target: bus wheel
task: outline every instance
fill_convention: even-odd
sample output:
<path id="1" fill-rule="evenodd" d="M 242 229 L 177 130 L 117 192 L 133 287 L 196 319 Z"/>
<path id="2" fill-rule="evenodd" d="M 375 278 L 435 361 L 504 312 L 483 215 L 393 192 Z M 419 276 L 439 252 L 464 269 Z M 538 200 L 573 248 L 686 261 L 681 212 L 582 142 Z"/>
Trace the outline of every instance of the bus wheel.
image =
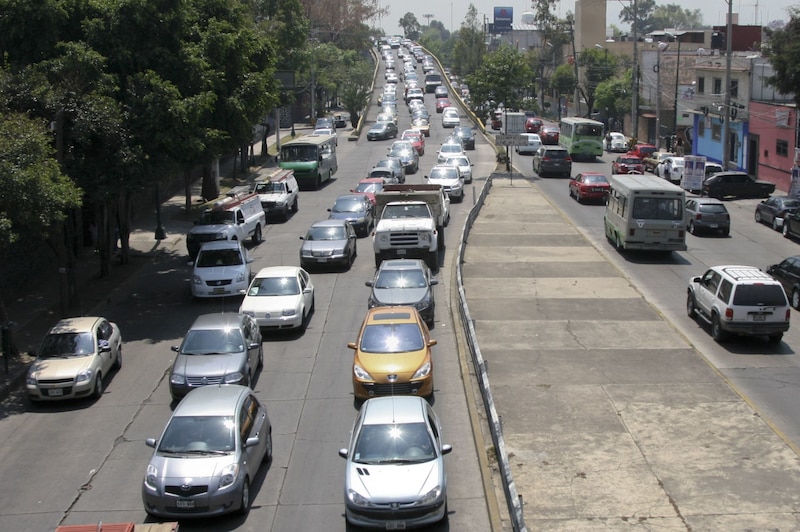
<path id="1" fill-rule="evenodd" d="M 622 244 L 618 233 L 616 233 L 615 236 L 615 246 L 618 250 L 622 250 L 623 249 L 623 245 Z"/>
<path id="2" fill-rule="evenodd" d="M 318 191 L 321 187 L 322 181 L 321 175 L 319 174 L 318 174 L 316 182 L 316 188 Z"/>

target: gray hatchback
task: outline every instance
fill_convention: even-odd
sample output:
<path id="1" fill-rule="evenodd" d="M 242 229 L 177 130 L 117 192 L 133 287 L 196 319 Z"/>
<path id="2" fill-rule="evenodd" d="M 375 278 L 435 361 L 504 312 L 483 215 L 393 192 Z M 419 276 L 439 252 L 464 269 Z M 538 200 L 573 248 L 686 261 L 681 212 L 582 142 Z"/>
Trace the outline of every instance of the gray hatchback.
<path id="1" fill-rule="evenodd" d="M 272 456 L 271 424 L 265 407 L 250 389 L 242 385 L 200 387 L 188 395 L 177 405 L 159 440 L 148 438 L 145 444 L 155 449 L 148 465 L 142 487 L 142 497 L 146 513 L 159 517 L 180 518 L 213 516 L 233 512 L 246 514 L 250 506 L 250 486 L 257 476 L 261 464 L 269 461 Z"/>
<path id="2" fill-rule="evenodd" d="M 172 350 L 178 353 L 171 370 L 169 382 L 171 397 L 176 400 L 198 387 L 217 384 L 239 384 L 250 386 L 258 370 L 263 364 L 262 336 L 258 325 L 251 316 L 230 312 L 200 315 L 191 326 L 180 346 L 173 346 Z"/>
<path id="3" fill-rule="evenodd" d="M 730 217 L 726 207 L 721 201 L 713 198 L 691 198 L 686 201 L 685 208 L 686 223 L 688 232 L 695 235 L 701 231 L 712 232 L 718 232 L 725 236 L 729 235 L 730 229 Z"/>
<path id="4" fill-rule="evenodd" d="M 557 145 L 541 145 L 538 150 L 534 153 L 532 162 L 533 170 L 539 177 L 553 176 L 568 177 L 571 175 L 572 163 L 571 157 L 567 149 Z"/>
<path id="5" fill-rule="evenodd" d="M 403 305 L 414 306 L 430 328 L 434 326 L 435 302 L 433 286 L 439 283 L 433 278 L 430 270 L 424 261 L 419 259 L 391 259 L 382 261 L 373 281 L 364 283 L 372 289 L 368 302 L 368 308 Z"/>

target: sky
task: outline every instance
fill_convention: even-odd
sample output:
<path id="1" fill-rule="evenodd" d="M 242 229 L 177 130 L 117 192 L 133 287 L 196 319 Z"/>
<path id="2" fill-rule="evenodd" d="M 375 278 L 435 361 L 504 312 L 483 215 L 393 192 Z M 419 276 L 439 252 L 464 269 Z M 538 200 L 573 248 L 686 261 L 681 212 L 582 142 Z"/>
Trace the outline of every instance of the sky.
<path id="1" fill-rule="evenodd" d="M 469 5 L 473 4 L 477 10 L 479 21 L 486 17 L 488 22 L 493 22 L 494 7 L 513 7 L 514 24 L 519 24 L 521 14 L 530 9 L 531 3 L 520 0 L 433 0 L 405 0 L 404 2 L 384 0 L 377 0 L 381 6 L 389 8 L 389 14 L 374 25 L 382 27 L 388 35 L 403 35 L 398 22 L 408 11 L 414 14 L 422 26 L 427 25 L 429 20 L 423 15 L 432 15 L 431 20 L 441 21 L 448 30 L 457 30 L 464 20 Z M 789 0 L 733 0 L 733 13 L 739 13 L 739 23 L 743 25 L 764 24 L 774 20 L 787 19 L 786 8 L 794 4 Z M 713 0 L 704 3 L 701 9 L 704 23 L 708 25 L 724 25 L 728 6 L 725 0 Z M 630 26 L 619 22 L 618 14 L 628 2 L 617 0 L 608 0 L 606 18 L 609 25 L 613 24 L 626 31 Z M 657 5 L 676 4 L 691 10 L 698 9 L 698 0 L 657 0 Z M 566 13 L 575 11 L 574 1 L 567 0 L 560 3 L 557 16 L 564 17 Z M 718 9 L 710 6 L 718 4 Z"/>

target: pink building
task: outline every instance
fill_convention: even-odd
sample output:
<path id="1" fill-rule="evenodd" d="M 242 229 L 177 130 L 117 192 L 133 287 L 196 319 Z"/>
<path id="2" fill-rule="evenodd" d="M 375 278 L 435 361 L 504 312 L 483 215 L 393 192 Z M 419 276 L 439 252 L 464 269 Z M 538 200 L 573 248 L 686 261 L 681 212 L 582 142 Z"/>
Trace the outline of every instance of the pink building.
<path id="1" fill-rule="evenodd" d="M 750 154 L 749 160 L 755 161 L 756 168 L 747 171 L 759 179 L 776 183 L 776 188 L 787 193 L 790 187 L 791 169 L 793 165 L 797 140 L 798 113 L 794 104 L 751 101 L 749 105 L 749 127 L 748 150 Z"/>

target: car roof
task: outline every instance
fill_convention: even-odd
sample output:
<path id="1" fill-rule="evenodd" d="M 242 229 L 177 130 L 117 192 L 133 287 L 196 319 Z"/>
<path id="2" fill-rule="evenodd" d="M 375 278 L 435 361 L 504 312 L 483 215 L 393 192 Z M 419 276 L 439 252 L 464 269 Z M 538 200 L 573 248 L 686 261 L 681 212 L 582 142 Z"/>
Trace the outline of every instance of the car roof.
<path id="1" fill-rule="evenodd" d="M 362 406 L 362 424 L 367 425 L 416 423 L 425 422 L 425 399 L 418 396 L 387 396 L 368 399 Z"/>
<path id="2" fill-rule="evenodd" d="M 279 277 L 294 276 L 298 274 L 301 268 L 296 266 L 274 266 L 262 268 L 257 274 L 256 277 Z M 342 222 L 342 220 L 335 220 L 338 222 Z M 334 222 L 334 220 L 329 220 L 330 222 Z"/>
<path id="3" fill-rule="evenodd" d="M 205 330 L 218 330 L 229 329 L 234 327 L 238 328 L 243 316 L 235 312 L 221 312 L 215 313 L 204 314 L 197 317 L 190 328 L 190 330 L 198 329 Z"/>
<path id="4" fill-rule="evenodd" d="M 341 200 L 351 200 L 364 201 L 365 197 L 362 193 L 348 193 L 337 196 L 334 202 Z"/>
<path id="5" fill-rule="evenodd" d="M 368 325 L 387 323 L 418 323 L 416 308 L 409 306 L 392 306 L 390 307 L 376 307 L 368 310 L 365 320 Z"/>
<path id="6" fill-rule="evenodd" d="M 173 412 L 173 417 L 208 416 L 225 416 L 236 415 L 239 402 L 250 392 L 249 388 L 239 385 L 208 385 L 194 389 L 182 399 Z"/>
<path id="7" fill-rule="evenodd" d="M 334 219 L 328 219 L 317 221 L 312 223 L 310 227 L 312 228 L 329 227 L 340 227 L 348 223 L 346 220 Z M 365 197 L 364 195 L 359 193 L 360 194 L 347 194 L 350 196 L 361 198 Z M 284 275 L 286 274 L 270 274 L 270 276 L 277 276 Z M 267 269 L 266 267 L 259 272 L 259 277 L 263 270 Z"/>
<path id="8" fill-rule="evenodd" d="M 379 183 L 383 184 L 384 182 L 383 178 L 365 178 L 361 179 L 358 183 L 360 184 L 365 183 Z"/>
<path id="9" fill-rule="evenodd" d="M 48 334 L 62 334 L 67 333 L 90 332 L 97 321 L 104 318 L 98 317 L 74 317 L 60 320 L 50 330 Z"/>
<path id="10" fill-rule="evenodd" d="M 241 245 L 240 241 L 236 240 L 220 240 L 216 241 L 213 241 L 202 243 L 201 247 L 201 251 L 224 249 L 240 249 Z"/>
<path id="11" fill-rule="evenodd" d="M 686 201 L 694 201 L 700 204 L 711 204 L 722 205 L 724 208 L 724 203 L 716 198 L 700 197 L 693 197 Z"/>
<path id="12" fill-rule="evenodd" d="M 413 270 L 424 269 L 425 262 L 420 259 L 390 259 L 382 261 L 379 270 Z"/>

